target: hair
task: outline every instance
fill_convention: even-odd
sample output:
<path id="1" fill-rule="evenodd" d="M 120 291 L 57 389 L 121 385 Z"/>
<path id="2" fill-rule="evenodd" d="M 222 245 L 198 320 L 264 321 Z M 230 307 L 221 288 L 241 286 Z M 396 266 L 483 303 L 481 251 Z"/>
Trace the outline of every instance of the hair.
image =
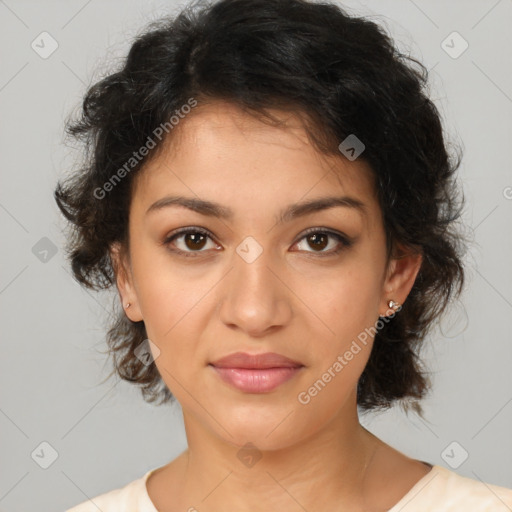
<path id="1" fill-rule="evenodd" d="M 419 402 L 432 386 L 418 354 L 428 331 L 454 297 L 461 293 L 464 283 L 463 238 L 456 228 L 465 201 L 456 183 L 455 173 L 462 157 L 449 153 L 438 109 L 427 94 L 428 72 L 423 64 L 399 51 L 382 27 L 362 17 L 350 16 L 339 5 L 302 0 L 222 0 L 212 3 L 201 1 L 190 4 L 174 16 L 167 16 L 153 22 L 137 35 L 118 71 L 110 73 L 88 88 L 78 118 L 66 120 L 66 133 L 80 143 L 85 158 L 77 170 L 57 184 L 53 197 L 69 223 L 70 233 L 66 248 L 75 279 L 85 287 L 97 290 L 110 288 L 117 281 L 109 249 L 117 242 L 128 248 L 128 216 L 135 177 L 159 152 L 162 142 L 134 164 L 133 155 L 161 132 L 173 137 L 170 119 L 185 110 L 192 97 L 200 105 L 224 99 L 264 121 L 278 126 L 271 109 L 299 114 L 311 142 L 319 152 L 344 158 L 338 146 L 350 135 L 355 135 L 366 146 L 359 158 L 368 163 L 373 172 L 377 197 L 383 214 L 388 254 L 398 256 L 398 246 L 422 253 L 422 264 L 413 286 L 401 310 L 376 333 L 369 360 L 357 384 L 357 404 L 363 411 L 408 402 L 421 414 Z M 118 306 L 106 337 L 115 372 L 123 379 L 138 384 L 146 402 L 175 400 L 153 363 L 146 365 L 133 352 L 147 337 L 144 321 L 132 322 Z"/>

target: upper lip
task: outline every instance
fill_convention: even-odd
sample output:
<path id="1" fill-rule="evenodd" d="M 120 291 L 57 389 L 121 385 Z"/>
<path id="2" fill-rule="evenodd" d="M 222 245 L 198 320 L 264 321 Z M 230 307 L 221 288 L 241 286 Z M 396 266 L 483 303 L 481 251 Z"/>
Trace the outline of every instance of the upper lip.
<path id="1" fill-rule="evenodd" d="M 259 354 L 251 354 L 240 352 L 236 352 L 221 358 L 211 363 L 214 367 L 231 368 L 260 369 L 287 367 L 299 367 L 304 366 L 299 362 L 298 362 L 279 354 L 270 352 Z"/>

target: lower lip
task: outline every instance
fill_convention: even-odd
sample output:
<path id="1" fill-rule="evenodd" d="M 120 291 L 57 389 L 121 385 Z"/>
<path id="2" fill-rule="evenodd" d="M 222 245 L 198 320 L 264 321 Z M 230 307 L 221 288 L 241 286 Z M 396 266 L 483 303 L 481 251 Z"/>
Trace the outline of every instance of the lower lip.
<path id="1" fill-rule="evenodd" d="M 251 393 L 262 393 L 269 392 L 276 388 L 296 375 L 302 367 L 285 367 L 261 369 L 227 368 L 221 368 L 210 365 L 225 382 L 244 392 Z"/>

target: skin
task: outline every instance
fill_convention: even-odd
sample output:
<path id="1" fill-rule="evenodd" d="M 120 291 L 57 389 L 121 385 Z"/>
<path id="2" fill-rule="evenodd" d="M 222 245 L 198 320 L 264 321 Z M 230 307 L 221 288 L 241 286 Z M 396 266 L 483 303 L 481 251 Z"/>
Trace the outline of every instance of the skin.
<path id="1" fill-rule="evenodd" d="M 299 393 L 308 390 L 366 328 L 374 326 L 380 315 L 389 315 L 388 299 L 404 304 L 421 264 L 421 255 L 405 252 L 401 258 L 387 260 L 382 215 L 375 193 L 371 169 L 360 159 L 351 162 L 344 157 L 326 157 L 311 145 L 299 120 L 292 115 L 273 111 L 287 121 L 284 128 L 267 125 L 226 102 L 199 105 L 173 132 L 164 149 L 136 177 L 129 215 L 130 250 L 124 253 L 118 244 L 111 247 L 122 304 L 131 303 L 125 314 L 133 321 L 144 321 L 149 338 L 159 352 L 152 350 L 159 373 L 182 407 L 188 447 L 181 455 L 152 474 L 147 483 L 148 494 L 159 511 L 262 511 L 389 510 L 431 467 L 409 458 L 382 442 L 361 426 L 357 416 L 356 386 L 371 351 L 372 338 L 307 405 L 297 399 Z M 244 393 L 222 381 L 208 363 L 238 350 L 250 353 L 277 352 L 305 365 L 296 376 L 269 393 Z M 275 221 L 279 212 L 290 204 L 327 196 L 350 196 L 364 202 L 365 214 L 354 208 L 339 206 L 311 213 L 280 224 Z M 233 210 L 232 219 L 213 218 L 176 205 L 145 213 L 153 203 L 169 194 L 214 201 Z M 320 248 L 303 234 L 307 228 L 322 228 L 345 234 L 354 241 L 348 248 L 332 237 L 324 238 Z M 199 244 L 182 235 L 165 245 L 164 241 L 178 227 L 201 227 L 212 233 Z M 255 239 L 263 251 L 250 264 L 235 251 L 248 235 Z M 249 468 L 236 456 L 249 441 L 261 458 Z M 172 251 L 188 251 L 190 258 Z"/>

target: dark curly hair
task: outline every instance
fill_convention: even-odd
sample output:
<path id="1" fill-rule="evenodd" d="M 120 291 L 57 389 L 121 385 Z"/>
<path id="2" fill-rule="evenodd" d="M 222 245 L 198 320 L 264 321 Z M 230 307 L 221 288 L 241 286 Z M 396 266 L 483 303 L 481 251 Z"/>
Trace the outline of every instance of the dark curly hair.
<path id="1" fill-rule="evenodd" d="M 135 176 L 160 152 L 161 142 L 127 170 L 126 163 L 164 125 L 167 137 L 173 136 L 169 120 L 194 98 L 198 105 L 225 99 L 267 123 L 278 123 L 269 110 L 278 109 L 299 115 L 314 147 L 326 154 L 342 156 L 338 145 L 352 133 L 366 145 L 361 156 L 373 170 L 378 198 L 383 214 L 389 260 L 399 246 L 422 253 L 422 265 L 403 309 L 376 334 L 370 358 L 358 382 L 358 405 L 363 411 L 408 402 L 421 414 L 418 400 L 425 396 L 430 384 L 419 357 L 419 350 L 428 331 L 454 297 L 462 292 L 464 281 L 462 258 L 465 247 L 463 236 L 455 229 L 465 201 L 456 184 L 455 173 L 461 162 L 460 152 L 450 155 L 438 110 L 427 94 L 427 68 L 415 59 L 398 51 L 383 28 L 365 18 L 350 16 L 336 4 L 299 0 L 223 0 L 212 3 L 201 1 L 190 4 L 179 13 L 152 22 L 135 39 L 119 70 L 101 79 L 87 90 L 79 117 L 66 122 L 66 133 L 80 142 L 85 157 L 80 168 L 57 184 L 54 195 L 60 210 L 70 222 L 70 235 L 66 249 L 75 278 L 84 286 L 98 290 L 115 285 L 115 271 L 109 250 L 116 241 L 128 248 L 128 215 Z M 115 371 L 123 379 L 139 384 L 145 401 L 163 403 L 174 399 L 153 363 L 147 366 L 134 355 L 135 348 L 147 338 L 144 322 L 129 321 L 116 300 L 114 320 L 108 331 L 107 340 Z"/>

